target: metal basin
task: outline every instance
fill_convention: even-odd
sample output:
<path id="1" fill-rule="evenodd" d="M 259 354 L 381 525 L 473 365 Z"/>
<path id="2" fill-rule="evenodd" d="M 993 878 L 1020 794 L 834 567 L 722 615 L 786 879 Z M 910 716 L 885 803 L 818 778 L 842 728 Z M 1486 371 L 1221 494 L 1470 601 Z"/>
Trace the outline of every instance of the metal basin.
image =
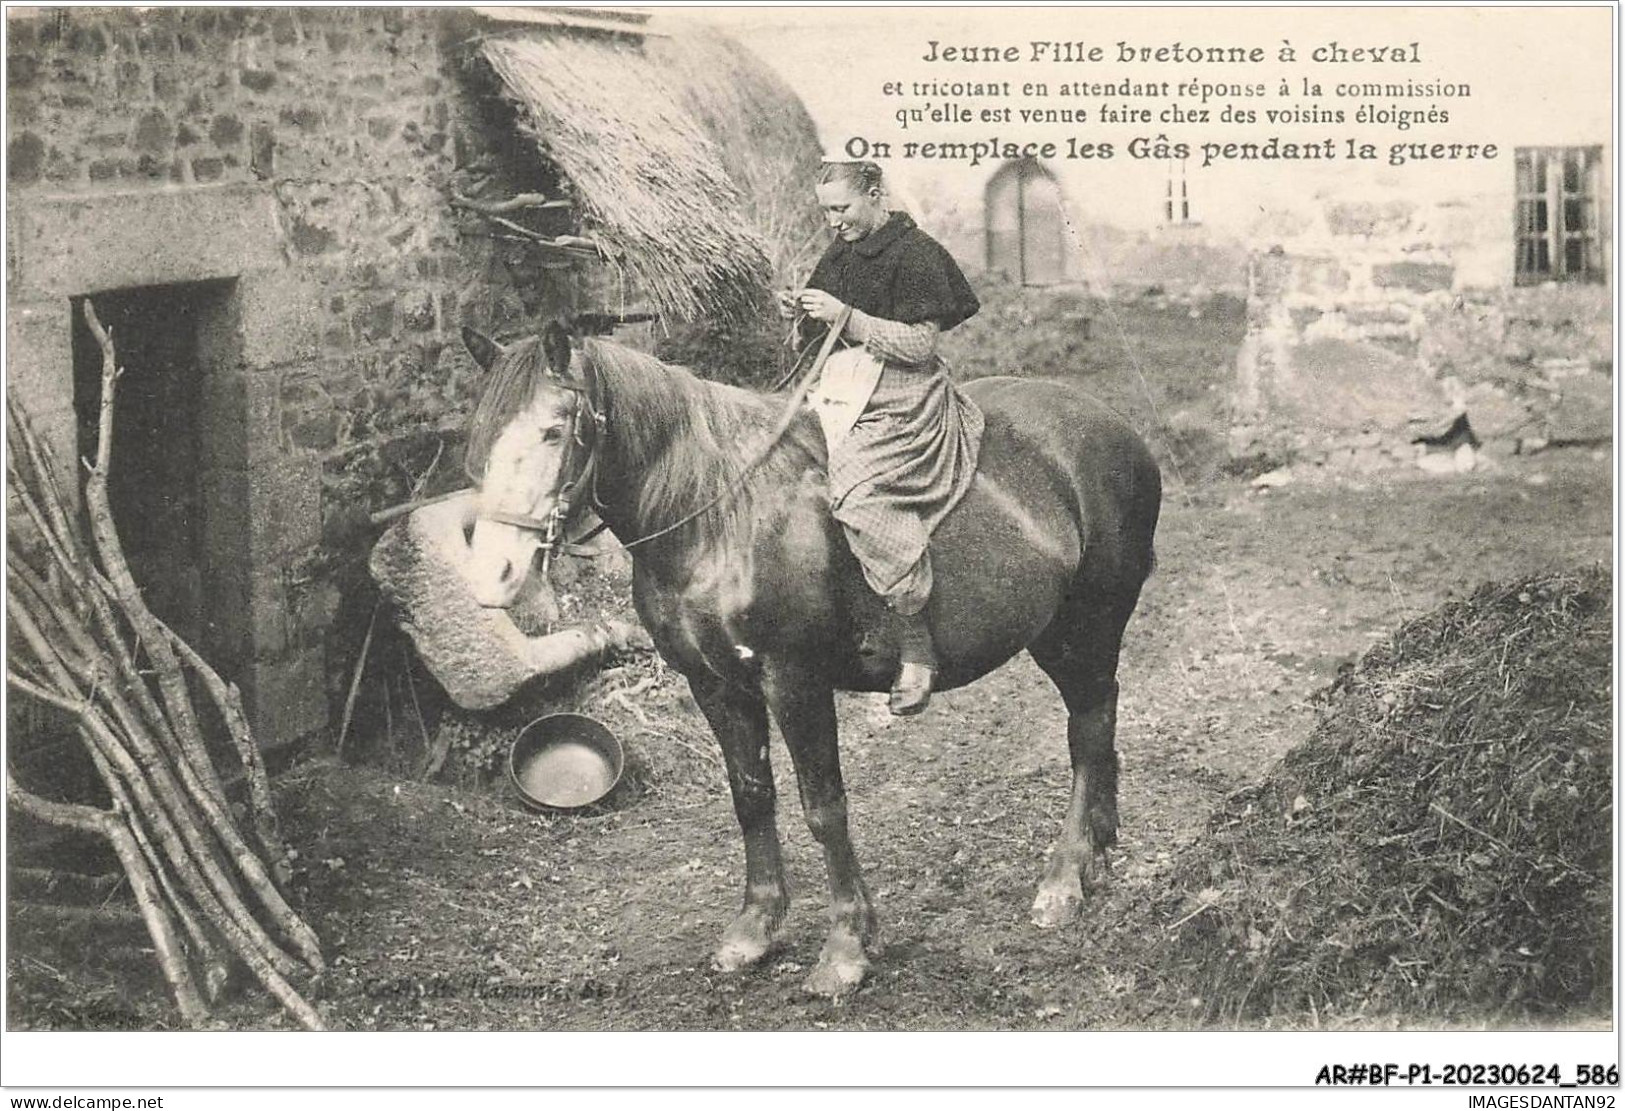
<path id="1" fill-rule="evenodd" d="M 556 713 L 539 718 L 525 726 L 514 740 L 509 753 L 509 776 L 523 802 L 534 809 L 572 810 L 601 801 L 617 785 L 624 770 L 624 749 L 610 729 L 591 717 L 573 713 Z"/>

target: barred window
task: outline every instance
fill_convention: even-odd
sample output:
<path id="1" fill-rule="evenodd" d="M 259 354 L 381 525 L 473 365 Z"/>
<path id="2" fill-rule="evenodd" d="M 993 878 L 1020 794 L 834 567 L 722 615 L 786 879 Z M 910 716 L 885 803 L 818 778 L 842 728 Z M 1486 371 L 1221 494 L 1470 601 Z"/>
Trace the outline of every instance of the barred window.
<path id="1" fill-rule="evenodd" d="M 1515 156 L 1516 218 L 1515 278 L 1519 285 L 1553 280 L 1600 282 L 1606 280 L 1599 212 L 1601 188 L 1602 154 L 1600 146 L 1517 148 Z"/>

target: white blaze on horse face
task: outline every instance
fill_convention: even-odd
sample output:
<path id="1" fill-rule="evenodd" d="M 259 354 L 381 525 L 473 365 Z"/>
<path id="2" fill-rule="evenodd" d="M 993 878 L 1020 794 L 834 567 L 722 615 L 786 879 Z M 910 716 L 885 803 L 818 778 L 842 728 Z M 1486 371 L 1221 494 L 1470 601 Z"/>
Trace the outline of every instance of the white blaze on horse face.
<path id="1" fill-rule="evenodd" d="M 569 429 L 567 408 L 556 397 L 542 396 L 514 418 L 493 443 L 478 494 L 478 517 L 474 527 L 466 576 L 479 605 L 505 609 L 514 603 L 524 586 L 544 537 L 540 530 L 556 504 Z M 531 528 L 494 518 L 516 518 L 535 522 Z"/>

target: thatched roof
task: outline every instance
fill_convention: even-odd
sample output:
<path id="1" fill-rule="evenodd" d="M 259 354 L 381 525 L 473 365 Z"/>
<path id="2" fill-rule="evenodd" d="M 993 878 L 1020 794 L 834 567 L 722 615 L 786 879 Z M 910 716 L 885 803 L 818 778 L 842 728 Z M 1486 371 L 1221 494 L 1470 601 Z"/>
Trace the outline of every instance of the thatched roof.
<path id="1" fill-rule="evenodd" d="M 652 37 L 645 42 L 645 53 L 675 79 L 684 90 L 684 106 L 721 151 L 723 167 L 743 195 L 746 218 L 767 245 L 772 262 L 775 287 L 803 283 L 829 239 L 811 191 L 820 167 L 821 146 L 815 123 L 794 91 L 770 68 L 737 41 L 704 24 L 690 24 L 664 37 Z"/>
<path id="2" fill-rule="evenodd" d="M 615 40 L 531 32 L 519 37 L 489 38 L 481 49 L 511 95 L 521 103 L 523 119 L 544 153 L 571 182 L 586 232 L 597 238 L 633 283 L 666 313 L 684 319 L 742 313 L 763 294 L 770 272 L 768 248 L 745 214 L 744 197 L 727 171 L 724 155 L 689 110 L 690 97 L 675 72 L 634 45 Z"/>

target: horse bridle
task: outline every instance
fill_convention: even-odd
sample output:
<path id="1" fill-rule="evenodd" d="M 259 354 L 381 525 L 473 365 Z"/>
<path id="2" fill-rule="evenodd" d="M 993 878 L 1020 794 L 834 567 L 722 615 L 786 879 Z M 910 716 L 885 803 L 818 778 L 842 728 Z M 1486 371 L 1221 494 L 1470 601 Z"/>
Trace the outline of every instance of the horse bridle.
<path id="1" fill-rule="evenodd" d="M 541 533 L 542 572 L 545 578 L 556 554 L 596 555 L 601 553 L 581 546 L 608 527 L 603 522 L 573 542 L 561 539 L 578 505 L 575 499 L 580 489 L 588 489 L 595 510 L 604 508 L 597 489 L 599 447 L 607 435 L 608 421 L 602 405 L 593 403 L 591 385 L 550 371 L 547 376 L 577 397 L 571 416 L 569 435 L 559 474 L 568 474 L 577 447 L 586 449 L 587 455 L 580 471 L 561 485 L 552 509 L 543 520 L 523 513 L 479 512 L 478 518 Z M 851 317 L 852 309 L 844 304 L 831 325 L 805 378 L 789 400 L 767 442 L 722 491 L 697 508 L 673 522 L 650 533 L 619 544 L 623 552 L 663 537 L 710 511 L 737 490 L 785 434 Z M 594 429 L 591 445 L 582 438 L 581 412 L 586 409 Z"/>
<path id="2" fill-rule="evenodd" d="M 579 448 L 585 450 L 585 459 L 579 470 L 560 485 L 552 509 L 541 519 L 526 513 L 512 513 L 504 511 L 480 511 L 477 518 L 541 533 L 542 573 L 548 575 L 553 558 L 561 552 L 569 553 L 605 529 L 602 524 L 575 541 L 562 540 L 566 529 L 580 507 L 576 496 L 586 489 L 595 507 L 601 506 L 597 491 L 598 448 L 607 431 L 607 418 L 601 407 L 594 404 L 588 384 L 549 373 L 548 377 L 575 397 L 559 475 L 569 475 Z M 590 444 L 583 436 L 582 411 L 589 416 L 593 431 Z"/>

